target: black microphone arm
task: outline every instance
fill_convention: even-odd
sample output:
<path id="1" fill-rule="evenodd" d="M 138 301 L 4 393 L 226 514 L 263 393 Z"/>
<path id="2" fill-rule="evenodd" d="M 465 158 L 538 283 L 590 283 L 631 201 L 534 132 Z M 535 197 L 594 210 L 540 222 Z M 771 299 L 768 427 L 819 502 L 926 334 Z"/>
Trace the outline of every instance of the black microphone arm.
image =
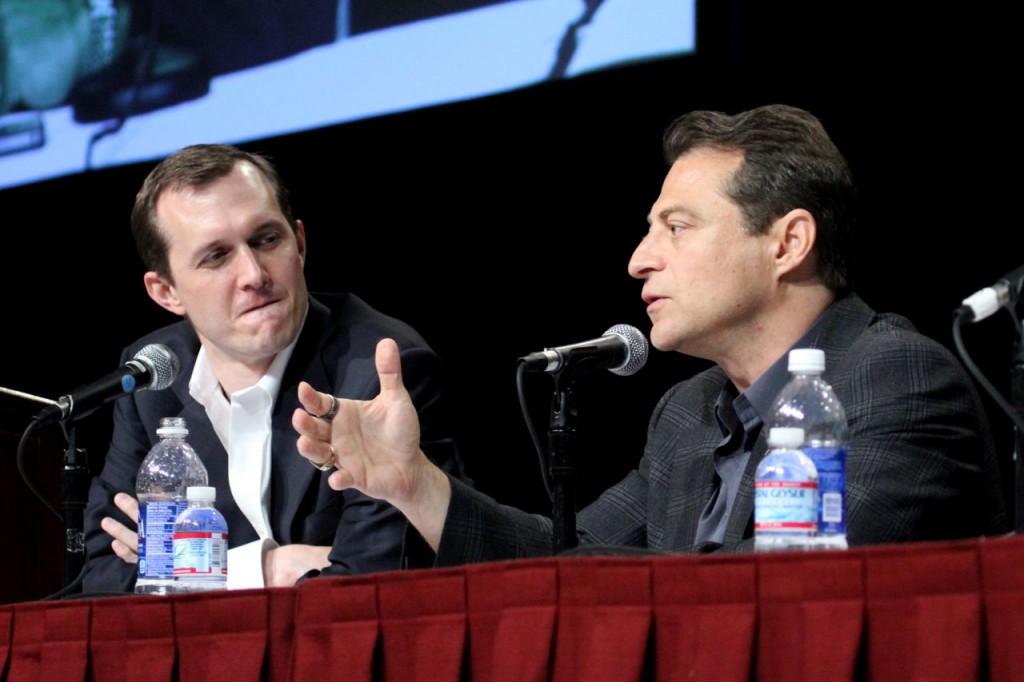
<path id="1" fill-rule="evenodd" d="M 181 365 L 175 353 L 164 344 L 149 344 L 141 349 L 132 359 L 113 372 L 102 378 L 57 399 L 54 404 L 45 406 L 33 419 L 40 424 L 79 418 L 112 400 L 139 390 L 160 390 L 172 385 Z"/>

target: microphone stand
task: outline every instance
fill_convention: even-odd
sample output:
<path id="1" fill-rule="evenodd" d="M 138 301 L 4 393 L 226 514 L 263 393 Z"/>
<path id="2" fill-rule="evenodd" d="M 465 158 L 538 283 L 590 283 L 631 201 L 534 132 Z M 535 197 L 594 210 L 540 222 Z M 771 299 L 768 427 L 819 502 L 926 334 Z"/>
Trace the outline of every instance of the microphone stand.
<path id="1" fill-rule="evenodd" d="M 577 416 L 571 371 L 559 371 L 554 374 L 555 389 L 552 399 L 549 432 L 549 474 L 552 487 L 553 509 L 553 554 L 557 555 L 578 545 L 576 529 L 576 473 L 574 462 L 576 439 L 576 420 Z"/>
<path id="2" fill-rule="evenodd" d="M 68 444 L 65 451 L 61 482 L 62 515 L 57 512 L 26 477 L 24 482 L 46 507 L 63 518 L 65 525 L 65 556 L 64 591 L 72 586 L 77 580 L 84 566 L 84 510 L 86 506 L 91 477 L 88 467 L 86 450 L 76 448 L 76 432 L 69 418 L 60 423 Z M 0 386 L 0 393 L 50 406 L 59 406 L 59 402 Z M 19 460 L 19 471 L 21 466 L 22 448 L 29 433 L 40 426 L 39 421 L 33 419 L 23 434 L 18 454 Z"/>
<path id="3" fill-rule="evenodd" d="M 1019 532 L 1024 531 L 1024 466 L 1022 466 L 1022 453 L 1024 453 L 1024 434 L 1019 426 L 1014 426 L 1013 471 L 1014 492 L 1013 511 L 1014 531 Z M 1013 408 L 1018 415 L 1024 417 L 1024 344 L 1022 344 L 1022 328 L 1017 322 L 1011 374 L 1010 396 Z"/>
<path id="4" fill-rule="evenodd" d="M 86 506 L 91 477 L 88 467 L 87 450 L 76 447 L 76 437 L 75 428 L 62 425 L 67 435 L 68 446 L 65 451 L 64 464 L 62 472 L 61 497 L 65 523 L 65 589 L 76 580 L 83 569 L 85 560 L 84 525 L 84 511 Z"/>

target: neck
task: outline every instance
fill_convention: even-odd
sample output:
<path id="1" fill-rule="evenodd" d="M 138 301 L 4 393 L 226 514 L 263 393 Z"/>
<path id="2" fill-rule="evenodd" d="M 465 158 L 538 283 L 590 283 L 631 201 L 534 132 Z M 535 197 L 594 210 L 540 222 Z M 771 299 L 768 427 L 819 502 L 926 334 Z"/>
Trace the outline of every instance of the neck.
<path id="1" fill-rule="evenodd" d="M 213 373 L 226 396 L 230 397 L 234 392 L 254 386 L 267 372 L 276 356 L 272 356 L 255 361 L 243 362 L 218 357 L 207 348 L 207 356 Z"/>
<path id="2" fill-rule="evenodd" d="M 823 286 L 811 289 L 803 289 L 791 295 L 783 296 L 767 315 L 761 316 L 751 329 L 738 333 L 743 334 L 744 342 L 737 345 L 729 356 L 715 360 L 740 392 L 745 391 L 755 382 L 807 332 L 835 300 L 835 295 Z"/>

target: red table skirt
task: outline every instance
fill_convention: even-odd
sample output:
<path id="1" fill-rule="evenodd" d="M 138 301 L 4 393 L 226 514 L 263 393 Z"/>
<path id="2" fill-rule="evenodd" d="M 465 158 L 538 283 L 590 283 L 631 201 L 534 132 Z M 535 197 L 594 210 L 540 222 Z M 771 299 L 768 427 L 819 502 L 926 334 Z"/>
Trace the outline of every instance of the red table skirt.
<path id="1" fill-rule="evenodd" d="M 579 557 L 498 562 L 464 567 L 309 580 L 297 587 L 164 597 L 138 596 L 0 605 L 0 680 L 274 680 L 415 681 L 722 680 L 1024 680 L 1024 551 L 1024 537 L 1009 537 L 971 541 L 909 544 L 801 554 L 647 557 Z"/>

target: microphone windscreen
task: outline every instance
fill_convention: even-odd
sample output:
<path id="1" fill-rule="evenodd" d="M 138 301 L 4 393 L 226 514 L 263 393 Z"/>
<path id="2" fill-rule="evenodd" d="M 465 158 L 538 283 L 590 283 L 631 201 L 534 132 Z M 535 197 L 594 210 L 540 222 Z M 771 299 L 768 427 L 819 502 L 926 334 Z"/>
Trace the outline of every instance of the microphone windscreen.
<path id="1" fill-rule="evenodd" d="M 141 349 L 133 358 L 144 363 L 150 371 L 151 380 L 147 388 L 151 390 L 161 390 L 170 386 L 176 378 L 180 368 L 180 363 L 176 354 L 168 347 L 162 344 L 149 344 Z"/>
<path id="2" fill-rule="evenodd" d="M 634 326 L 623 324 L 617 324 L 608 329 L 604 335 L 617 335 L 625 341 L 627 348 L 626 360 L 618 367 L 609 369 L 612 373 L 622 376 L 630 376 L 642 369 L 647 359 L 649 346 L 646 338 L 642 332 Z"/>

